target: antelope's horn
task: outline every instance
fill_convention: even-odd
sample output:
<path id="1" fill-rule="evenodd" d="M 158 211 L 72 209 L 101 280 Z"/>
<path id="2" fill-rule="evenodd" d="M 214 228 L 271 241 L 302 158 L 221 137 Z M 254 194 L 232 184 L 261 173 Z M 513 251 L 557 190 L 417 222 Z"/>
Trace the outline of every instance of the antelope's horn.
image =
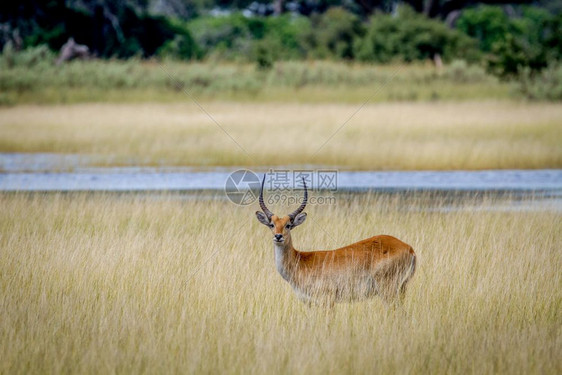
<path id="1" fill-rule="evenodd" d="M 291 220 L 292 221 L 293 221 L 295 217 L 299 214 L 305 209 L 307 202 L 308 195 L 307 190 L 305 179 L 303 177 L 304 193 L 304 197 L 303 202 L 299 208 L 287 216 L 289 216 Z"/>
<path id="2" fill-rule="evenodd" d="M 266 206 L 264 202 L 263 195 L 263 191 L 265 179 L 265 173 L 262 182 L 259 198 L 259 203 L 261 208 L 263 212 L 270 220 L 273 215 L 273 214 Z"/>

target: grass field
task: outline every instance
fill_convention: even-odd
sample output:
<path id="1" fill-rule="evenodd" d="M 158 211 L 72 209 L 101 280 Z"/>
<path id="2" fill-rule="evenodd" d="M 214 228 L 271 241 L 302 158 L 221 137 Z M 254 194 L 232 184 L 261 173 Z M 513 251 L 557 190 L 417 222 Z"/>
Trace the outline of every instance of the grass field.
<path id="1" fill-rule="evenodd" d="M 212 119 L 187 97 L 183 104 L 89 104 L 46 106 L 20 106 L 0 109 L 0 152 L 32 152 L 74 153 L 88 156 L 96 165 L 215 166 L 246 166 L 329 165 L 347 169 L 382 170 L 453 169 L 562 168 L 562 106 L 558 104 L 510 102 L 384 103 L 366 105 L 359 110 L 359 105 L 343 104 L 297 104 L 281 103 L 257 104 L 222 102 L 202 103 Z"/>
<path id="2" fill-rule="evenodd" d="M 298 62 L 278 62 L 271 70 L 263 71 L 250 64 L 235 64 L 206 62 L 202 63 L 143 61 L 132 59 L 128 61 L 109 60 L 76 61 L 57 67 L 53 61 L 40 55 L 23 55 L 13 60 L 7 56 L 0 55 L 0 105 L 100 102 L 126 103 L 145 102 L 184 102 L 186 91 L 200 100 L 214 100 L 246 102 L 337 103 L 361 103 L 369 97 L 372 102 L 403 101 L 494 100 L 521 97 L 515 84 L 503 82 L 485 72 L 481 67 L 468 65 L 462 61 L 456 61 L 438 70 L 431 64 L 410 64 L 378 65 L 320 61 Z"/>
<path id="3" fill-rule="evenodd" d="M 378 195 L 339 196 L 336 206 L 308 206 L 309 220 L 293 232 L 296 247 L 305 250 L 340 246 L 378 233 L 392 234 L 412 245 L 418 254 L 419 266 L 408 291 L 402 310 L 390 310 L 378 299 L 362 303 L 337 305 L 330 310 L 302 305 L 275 270 L 270 233 L 254 219 L 255 207 L 238 207 L 226 201 L 205 196 L 183 200 L 179 195 L 43 194 L 1 194 L 0 201 L 0 373 L 240 373 L 251 374 L 278 373 L 320 374 L 333 373 L 451 373 L 558 374 L 562 372 L 562 294 L 560 212 L 493 211 L 497 198 L 489 197 L 456 201 L 457 210 L 426 210 L 446 205 L 445 200 L 426 201 L 423 196 L 410 197 Z M 286 211 L 287 207 L 271 207 L 276 211 Z"/>
<path id="4" fill-rule="evenodd" d="M 434 195 L 338 194 L 336 205 L 308 205 L 309 220 L 292 234 L 297 248 L 304 250 L 336 248 L 376 234 L 391 234 L 414 246 L 419 264 L 402 307 L 394 311 L 377 299 L 327 308 L 303 306 L 275 269 L 270 232 L 254 219 L 257 206 L 239 207 L 215 195 L 78 193 L 42 194 L 0 193 L 0 374 L 67 373 L 218 373 L 251 374 L 285 373 L 562 374 L 562 249 L 561 212 L 556 210 L 526 211 L 517 208 L 533 203 L 489 194 L 453 198 Z M 78 154 L 94 166 L 295 167 L 327 166 L 353 170 L 456 170 L 562 168 L 562 105 L 514 100 L 513 85 L 498 81 L 477 68 L 457 61 L 440 71 L 429 65 L 383 66 L 321 62 L 282 62 L 263 72 L 250 65 L 141 61 L 79 61 L 59 67 L 34 55 L 19 62 L 0 56 L 0 152 Z M 276 212 L 289 211 L 288 207 L 272 207 Z"/>

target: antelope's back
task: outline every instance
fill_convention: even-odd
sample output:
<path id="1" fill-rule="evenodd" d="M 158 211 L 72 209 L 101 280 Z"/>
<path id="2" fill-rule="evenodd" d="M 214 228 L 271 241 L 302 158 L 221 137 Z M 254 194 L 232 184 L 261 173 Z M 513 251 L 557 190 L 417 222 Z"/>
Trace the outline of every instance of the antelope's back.
<path id="1" fill-rule="evenodd" d="M 367 269 L 377 274 L 385 274 L 397 272 L 404 272 L 415 264 L 415 252 L 411 246 L 395 237 L 387 235 L 379 235 L 363 240 L 342 249 L 356 258 L 362 259 L 361 264 L 363 265 L 363 269 Z"/>
<path id="2" fill-rule="evenodd" d="M 377 235 L 336 250 L 339 252 L 343 252 L 362 253 L 374 260 L 391 258 L 405 254 L 410 254 L 415 256 L 415 252 L 411 246 L 395 237 L 387 235 Z"/>
<path id="3" fill-rule="evenodd" d="M 335 250 L 308 252 L 300 252 L 300 259 L 299 266 L 311 272 L 315 272 L 322 271 L 322 273 L 336 272 L 341 272 L 345 270 L 362 270 L 375 268 L 382 263 L 400 261 L 400 263 L 410 261 L 415 254 L 411 246 L 394 237 L 386 235 L 378 235 Z"/>

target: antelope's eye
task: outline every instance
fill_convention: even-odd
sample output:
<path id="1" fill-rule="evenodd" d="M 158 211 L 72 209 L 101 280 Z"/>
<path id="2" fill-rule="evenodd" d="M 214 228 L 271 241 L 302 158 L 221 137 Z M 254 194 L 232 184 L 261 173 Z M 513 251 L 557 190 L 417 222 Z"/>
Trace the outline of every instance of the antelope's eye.
<path id="1" fill-rule="evenodd" d="M 286 227 L 287 229 L 291 229 L 292 226 L 289 224 L 287 224 Z"/>
<path id="2" fill-rule="evenodd" d="M 272 228 L 275 226 L 272 224 L 267 225 L 271 228 Z"/>

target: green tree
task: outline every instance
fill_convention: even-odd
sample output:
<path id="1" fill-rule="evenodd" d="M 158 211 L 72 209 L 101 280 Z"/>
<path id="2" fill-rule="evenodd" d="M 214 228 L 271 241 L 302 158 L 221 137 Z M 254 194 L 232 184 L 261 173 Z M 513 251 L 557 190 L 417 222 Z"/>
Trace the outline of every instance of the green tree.
<path id="1" fill-rule="evenodd" d="M 528 68 L 532 73 L 544 68 L 551 62 L 561 59 L 561 22 L 562 16 L 554 16 L 544 9 L 533 7 L 521 7 L 518 14 L 514 17 L 509 17 L 500 6 L 481 6 L 464 11 L 457 24 L 457 28 L 478 40 L 480 48 L 488 54 L 486 59 L 489 70 L 500 77 L 518 77 L 523 70 Z"/>
<path id="2" fill-rule="evenodd" d="M 398 59 L 408 62 L 418 60 L 432 59 L 437 53 L 447 61 L 456 58 L 462 58 L 470 60 L 476 59 L 478 55 L 475 41 L 459 31 L 450 29 L 443 23 L 436 20 L 432 20 L 416 12 L 407 6 L 399 8 L 397 16 L 378 14 L 370 18 L 366 36 L 355 44 L 356 55 L 360 60 L 367 61 L 388 62 L 394 59 Z"/>
<path id="3" fill-rule="evenodd" d="M 488 52 L 492 50 L 492 46 L 498 41 L 504 39 L 506 35 L 510 32 L 511 26 L 509 18 L 505 13 L 502 8 L 495 6 L 488 6 L 484 5 L 477 8 L 468 9 L 464 10 L 462 15 L 458 20 L 456 24 L 456 28 L 477 39 L 481 50 Z"/>
<path id="4" fill-rule="evenodd" d="M 354 58 L 354 51 L 353 47 L 357 39 L 363 36 L 365 31 L 360 19 L 355 15 L 340 7 L 335 7 L 320 15 L 313 15 L 311 18 L 311 27 L 308 33 L 302 36 L 310 49 L 310 53 L 313 57 L 322 58 L 327 58 L 350 59 Z"/>

